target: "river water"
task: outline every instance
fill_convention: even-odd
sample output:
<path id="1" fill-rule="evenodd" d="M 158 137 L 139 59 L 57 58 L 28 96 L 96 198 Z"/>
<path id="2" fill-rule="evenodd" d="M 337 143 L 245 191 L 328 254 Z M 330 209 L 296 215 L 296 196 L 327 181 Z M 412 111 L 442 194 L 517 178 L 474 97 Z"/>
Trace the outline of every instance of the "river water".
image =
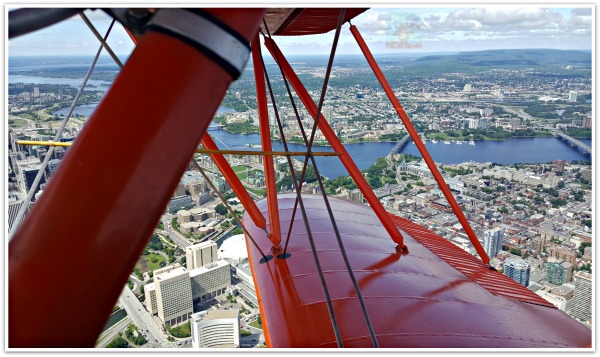
<path id="1" fill-rule="evenodd" d="M 491 162 L 501 164 L 528 163 L 544 163 L 559 159 L 568 161 L 577 160 L 590 160 L 589 156 L 555 137 L 540 137 L 536 138 L 513 138 L 501 141 L 476 141 L 474 146 L 467 143 L 460 145 L 455 143 L 445 144 L 441 140 L 434 144 L 428 140 L 425 145 L 435 162 L 447 164 L 456 164 L 469 161 L 480 162 Z M 359 169 L 363 170 L 374 164 L 377 159 L 387 155 L 395 146 L 396 142 L 368 142 L 364 143 L 345 144 L 346 149 L 352 157 Z M 223 130 L 209 130 L 210 134 L 221 149 L 232 149 L 259 150 L 260 138 L 258 134 L 241 135 L 229 133 Z M 321 174 L 331 179 L 348 174 L 338 157 L 317 157 L 317 163 Z M 97 104 L 96 102 L 75 107 L 74 114 L 90 116 Z M 421 157 L 416 145 L 411 141 L 403 148 L 401 152 Z M 305 145 L 288 144 L 290 151 L 306 151 Z M 284 151 L 282 143 L 273 141 L 273 151 Z M 332 151 L 331 147 L 315 147 L 312 151 Z M 55 111 L 56 115 L 66 115 L 69 107 Z M 230 108 L 220 107 L 217 113 L 234 111 Z M 591 146 L 591 139 L 580 139 L 584 143 Z"/>
<path id="2" fill-rule="evenodd" d="M 474 145 L 465 144 L 459 145 L 455 143 L 445 144 L 441 141 L 435 144 L 427 141 L 426 146 L 434 161 L 438 163 L 453 164 L 471 161 L 478 162 L 493 162 L 501 164 L 528 163 L 544 163 L 559 159 L 568 161 L 577 160 L 590 160 L 589 156 L 554 137 L 538 138 L 514 138 L 501 141 L 476 141 Z M 363 170 L 374 164 L 377 159 L 387 155 L 395 146 L 396 142 L 369 142 L 365 143 L 346 144 L 345 148 L 351 156 L 359 169 Z M 236 149 L 259 150 L 259 148 L 247 147 L 247 143 L 254 146 L 260 144 L 260 138 L 258 134 L 245 135 L 231 134 L 223 130 L 211 130 L 210 134 L 221 149 Z M 338 157 L 317 157 L 317 164 L 321 174 L 331 179 L 348 174 Z M 421 157 L 417 147 L 411 141 L 403 148 L 401 152 Z M 306 151 L 305 146 L 297 144 L 288 144 L 290 151 Z M 273 151 L 283 150 L 283 145 L 278 142 L 273 142 Z M 332 151 L 331 147 L 315 147 L 312 151 Z M 584 143 L 591 146 L 591 139 L 580 139 Z"/>

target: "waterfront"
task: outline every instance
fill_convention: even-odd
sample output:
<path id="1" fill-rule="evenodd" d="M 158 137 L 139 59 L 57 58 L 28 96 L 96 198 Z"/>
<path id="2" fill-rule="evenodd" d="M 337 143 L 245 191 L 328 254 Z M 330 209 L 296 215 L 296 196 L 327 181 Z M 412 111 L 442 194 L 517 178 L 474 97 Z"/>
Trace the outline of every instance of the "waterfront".
<path id="1" fill-rule="evenodd" d="M 480 162 L 491 162 L 505 165 L 519 163 L 544 163 L 559 159 L 568 161 L 577 160 L 590 160 L 589 157 L 555 137 L 539 137 L 535 138 L 513 138 L 501 141 L 477 141 L 475 145 L 464 144 L 460 145 L 455 143 L 445 144 L 441 141 L 435 144 L 427 141 L 426 146 L 435 162 L 446 164 L 454 164 L 471 161 Z M 361 143 L 346 144 L 345 148 L 352 157 L 359 169 L 363 170 L 374 164 L 377 158 L 386 156 L 396 144 L 395 142 L 367 142 Z M 209 132 L 221 149 L 234 149 L 259 150 L 259 148 L 246 146 L 249 145 L 260 145 L 260 138 L 259 134 L 242 135 L 229 133 L 223 130 L 214 130 Z M 349 175 L 337 157 L 318 157 L 317 162 L 321 174 L 331 179 L 341 176 Z M 401 153 L 410 154 L 421 157 L 415 145 L 411 141 L 402 149 Z M 290 151 L 306 151 L 305 146 L 298 144 L 288 144 Z M 273 150 L 284 150 L 282 143 L 273 141 Z M 313 151 L 333 151 L 330 147 L 319 147 L 314 147 Z M 579 139 L 584 143 L 591 146 L 591 139 Z"/>
<path id="2" fill-rule="evenodd" d="M 577 160 L 591 160 L 587 155 L 555 137 L 537 137 L 533 138 L 514 138 L 498 141 L 477 141 L 474 146 L 467 143 L 460 145 L 454 142 L 445 145 L 443 141 L 434 142 L 427 141 L 426 146 L 435 162 L 446 164 L 455 164 L 472 161 L 477 162 L 489 162 L 508 165 L 518 163 L 544 163 L 559 159 L 568 161 Z M 395 142 L 366 142 L 345 144 L 346 149 L 352 157 L 359 169 L 363 170 L 374 164 L 377 158 L 386 156 L 396 144 Z M 214 139 L 220 149 L 259 150 L 260 138 L 259 134 L 233 134 L 223 130 L 210 130 L 210 134 Z M 348 174 L 337 157 L 318 157 L 317 161 L 321 174 L 331 179 Z M 74 109 L 74 114 L 90 116 L 98 103 L 91 103 L 78 106 Z M 416 145 L 410 140 L 400 153 L 421 157 Z M 289 143 L 288 146 L 291 151 L 306 151 L 305 145 Z M 273 142 L 273 150 L 283 151 L 284 147 L 281 142 Z M 54 112 L 55 115 L 66 115 L 70 108 L 66 107 Z M 313 151 L 333 151 L 330 147 L 315 146 Z M 223 106 L 218 109 L 217 114 L 234 110 Z M 584 143 L 591 146 L 591 139 L 578 139 Z"/>

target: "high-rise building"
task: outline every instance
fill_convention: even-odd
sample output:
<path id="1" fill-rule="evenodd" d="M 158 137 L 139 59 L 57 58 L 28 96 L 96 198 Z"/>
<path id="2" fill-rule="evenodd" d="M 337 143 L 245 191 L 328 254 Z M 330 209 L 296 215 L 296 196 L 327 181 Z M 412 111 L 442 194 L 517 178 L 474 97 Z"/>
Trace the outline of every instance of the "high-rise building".
<path id="1" fill-rule="evenodd" d="M 188 320 L 193 312 L 193 308 L 192 291 L 189 272 L 184 267 L 179 267 L 165 273 L 154 275 L 154 280 L 156 299 L 156 306 L 159 319 L 163 321 L 166 326 L 174 326 L 182 323 Z M 151 305 L 151 300 L 147 305 Z"/>
<path id="2" fill-rule="evenodd" d="M 504 262 L 504 274 L 520 284 L 526 287 L 529 285 L 530 267 L 528 263 L 523 260 L 519 258 L 507 258 Z"/>
<path id="3" fill-rule="evenodd" d="M 186 263 L 188 270 L 190 270 L 207 265 L 210 263 L 215 263 L 218 259 L 218 250 L 217 245 L 213 240 L 209 240 L 204 242 L 194 245 L 186 247 Z"/>
<path id="4" fill-rule="evenodd" d="M 191 315 L 191 325 L 192 347 L 197 348 L 238 348 L 240 344 L 239 310 L 223 310 L 212 311 L 202 311 Z"/>
<path id="5" fill-rule="evenodd" d="M 11 230 L 19 211 L 24 203 L 24 201 L 20 199 L 14 197 L 10 197 L 9 199 L 8 208 L 8 227 L 9 231 Z M 27 212 L 29 210 L 26 210 L 26 214 Z M 22 219 L 21 222 L 23 221 Z"/>
<path id="6" fill-rule="evenodd" d="M 500 227 L 496 227 L 489 230 L 484 231 L 484 251 L 488 254 L 489 258 L 494 258 L 501 251 L 502 247 L 504 231 Z"/>
<path id="7" fill-rule="evenodd" d="M 158 309 L 155 284 L 154 283 L 150 283 L 145 285 L 144 284 L 144 289 L 145 299 L 148 311 L 153 315 L 159 314 L 158 313 Z"/>
<path id="8" fill-rule="evenodd" d="M 574 274 L 575 288 L 572 300 L 571 302 L 570 315 L 582 321 L 585 321 L 591 323 L 592 317 L 592 274 L 582 271 L 578 271 Z"/>
<path id="9" fill-rule="evenodd" d="M 591 115 L 587 115 L 583 118 L 581 126 L 583 128 L 592 128 L 592 117 Z"/>
<path id="10" fill-rule="evenodd" d="M 572 278 L 572 266 L 570 263 L 561 261 L 557 261 L 553 262 L 546 262 L 546 280 L 551 283 L 557 285 L 561 285 L 570 282 Z"/>
<path id="11" fill-rule="evenodd" d="M 195 268 L 189 271 L 190 278 L 192 289 L 192 299 L 194 300 L 207 301 L 217 296 L 224 294 L 229 286 L 231 286 L 231 271 L 230 266 L 225 260 L 220 260 L 213 263 L 206 264 L 202 267 Z"/>
<path id="12" fill-rule="evenodd" d="M 577 100 L 577 94 L 579 94 L 575 91 L 570 91 L 569 94 L 569 102 L 576 102 Z"/>
<path id="13" fill-rule="evenodd" d="M 37 165 L 31 166 L 26 167 L 21 170 L 22 178 L 22 184 L 25 192 L 29 192 L 32 187 L 36 177 L 40 169 L 39 162 Z M 36 188 L 34 195 L 39 191 L 42 184 L 46 182 L 45 175 L 42 175 L 40 180 Z"/>
<path id="14" fill-rule="evenodd" d="M 465 84 L 463 88 L 463 92 L 471 92 L 472 90 L 472 85 L 470 84 Z"/>

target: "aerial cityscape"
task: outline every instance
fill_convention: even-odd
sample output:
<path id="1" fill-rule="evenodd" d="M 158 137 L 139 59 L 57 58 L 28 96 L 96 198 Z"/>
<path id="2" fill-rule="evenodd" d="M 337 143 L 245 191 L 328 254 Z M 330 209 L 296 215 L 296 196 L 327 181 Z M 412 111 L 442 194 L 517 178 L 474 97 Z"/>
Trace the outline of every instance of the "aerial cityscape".
<path id="1" fill-rule="evenodd" d="M 591 32 L 567 45 L 517 47 L 505 38 L 495 47 L 420 50 L 428 48 L 432 33 L 435 10 L 390 11 L 389 27 L 412 26 L 410 34 L 402 33 L 389 41 L 387 50 L 374 53 L 379 65 L 490 261 L 489 266 L 524 287 L 588 329 L 592 329 L 593 203 L 592 133 L 594 124 L 593 110 L 591 30 L 591 8 L 547 9 L 534 8 L 517 13 L 574 24 L 580 19 Z M 268 348 L 269 332 L 265 333 L 250 250 L 251 238 L 241 222 L 250 222 L 245 200 L 223 173 L 222 165 L 202 149 L 211 149 L 204 140 L 180 179 L 95 344 L 95 348 Z M 26 40 L 10 39 L 8 48 L 6 164 L 8 240 L 26 224 L 26 217 L 45 195 L 57 172 L 121 70 L 109 55 L 102 54 L 83 89 L 82 84 L 93 58 L 93 53 L 28 53 L 20 47 L 51 28 L 29 34 Z M 407 129 L 362 54 L 351 53 L 346 43 L 334 62 L 320 113 L 352 158 L 382 207 L 391 215 L 414 222 L 479 260 L 478 251 Z M 269 81 L 266 103 L 272 150 L 264 150 L 264 137 L 252 58 L 239 79 L 233 81 L 206 132 L 220 150 L 268 151 L 307 151 L 306 135 L 310 136 L 314 118 L 309 110 L 289 102 L 287 84 L 277 63 L 263 48 L 264 65 Z M 313 151 L 324 154 L 308 164 L 304 181 L 296 182 L 303 171 L 303 156 L 271 156 L 276 192 L 284 197 L 295 197 L 300 182 L 302 195 L 322 195 L 367 207 L 373 206 L 337 156 L 326 156 L 334 151 L 324 130 L 315 130 Z M 266 155 L 223 154 L 252 201 L 263 202 L 273 185 L 265 167 Z M 301 55 L 295 49 L 287 58 L 316 104 L 319 100 L 328 68 L 328 55 L 312 51 Z M 451 26 L 461 14 L 480 18 L 483 28 L 476 36 L 463 26 L 459 41 L 483 41 L 484 34 L 502 30 L 484 28 L 490 13 L 457 9 L 437 19 L 437 26 Z M 351 20 L 374 36 L 375 48 L 384 43 L 375 37 L 384 9 L 371 9 Z M 129 53 L 120 51 L 121 60 L 126 64 Z M 282 51 L 294 43 L 282 40 Z M 121 118 L 138 121 L 142 127 L 144 118 Z M 94 191 L 97 183 L 89 182 L 89 189 Z M 534 20 L 526 16 L 523 26 Z M 301 95 L 291 95 L 300 104 Z M 94 206 L 85 208 L 94 216 Z"/>

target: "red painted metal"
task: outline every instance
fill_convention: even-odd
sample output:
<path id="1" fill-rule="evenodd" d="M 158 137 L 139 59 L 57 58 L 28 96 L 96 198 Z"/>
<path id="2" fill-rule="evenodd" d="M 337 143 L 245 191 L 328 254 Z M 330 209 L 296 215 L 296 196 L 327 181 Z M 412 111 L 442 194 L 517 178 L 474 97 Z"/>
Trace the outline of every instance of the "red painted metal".
<path id="1" fill-rule="evenodd" d="M 8 321 L 9 347 L 93 347 L 142 251 L 147 243 L 210 121 L 233 78 L 217 64 L 184 42 L 154 31 L 148 31 L 142 37 L 120 74 L 76 140 L 39 200 L 9 244 Z M 255 35 L 264 13 L 264 9 L 228 9 L 227 13 L 215 11 L 214 15 L 229 24 L 249 40 Z"/>
<path id="2" fill-rule="evenodd" d="M 254 201 L 250 196 L 245 188 L 223 155 L 219 154 L 209 154 L 211 158 L 215 163 L 234 192 L 252 219 L 254 224 L 262 228 L 266 228 L 266 221 L 264 217 L 257 207 Z M 207 132 L 201 139 L 201 143 L 207 150 L 218 150 L 218 147 Z M 135 45 L 139 40 L 130 31 L 125 28 L 126 31 Z"/>
<path id="3" fill-rule="evenodd" d="M 266 228 L 266 221 L 264 217 L 257 207 L 254 201 L 250 196 L 245 188 L 223 155 L 219 154 L 210 154 L 210 156 L 215 163 L 225 179 L 228 183 L 256 225 L 262 228 Z M 218 150 L 217 146 L 208 133 L 206 133 L 202 138 L 201 144 L 207 149 L 212 150 Z"/>
<path id="4" fill-rule="evenodd" d="M 385 230 L 369 207 L 334 198 L 330 199 L 345 247 L 368 309 L 380 346 L 386 348 L 540 348 L 591 347 L 591 331 L 561 311 L 546 303 L 541 305 L 527 289 L 488 267 L 476 258 L 456 247 L 445 247 L 443 239 L 432 232 L 397 217 L 393 218 L 404 231 L 404 239 L 411 248 L 410 255 L 397 254 Z M 255 247 L 248 245 L 253 277 L 257 289 L 263 324 L 269 331 L 267 343 L 271 347 L 337 347 L 309 243 L 301 217 L 297 217 L 288 248 L 291 257 L 259 263 L 261 256 Z M 303 195 L 303 200 L 332 299 L 345 347 L 371 347 L 372 344 L 338 246 L 320 195 Z M 279 194 L 279 204 L 282 226 L 288 226 L 295 200 L 295 194 Z M 249 218 L 244 215 L 245 226 L 264 250 L 269 244 L 262 230 L 252 225 Z M 456 261 L 464 261 L 471 271 L 465 273 L 463 268 L 455 268 Z M 432 252 L 430 246 L 446 248 L 446 255 Z M 493 293 L 483 284 L 484 280 L 496 283 Z M 267 203 L 263 200 L 256 203 L 263 213 L 267 210 Z M 420 242 L 430 240 L 427 247 Z"/>
<path id="5" fill-rule="evenodd" d="M 252 44 L 252 56 L 256 88 L 256 96 L 257 100 L 261 141 L 263 151 L 272 151 L 271 138 L 266 95 L 265 78 L 261 60 L 261 53 L 259 37 L 257 33 Z M 281 232 L 278 208 L 276 186 L 276 179 L 274 169 L 273 157 L 264 155 L 263 160 L 267 198 L 269 206 L 269 212 L 268 210 L 270 230 L 270 239 L 273 243 L 273 248 L 280 251 L 281 236 Z"/>
<path id="6" fill-rule="evenodd" d="M 351 25 L 350 30 L 377 78 L 412 139 L 413 140 L 444 195 L 476 250 L 482 259 L 484 263 L 489 264 L 489 258 L 467 220 L 434 162 L 411 122 L 408 116 L 399 102 L 368 47 L 355 25 Z"/>
<path id="7" fill-rule="evenodd" d="M 552 307 L 553 305 L 529 289 L 525 289 L 518 283 L 504 275 L 491 270 L 488 266 L 474 256 L 467 254 L 463 250 L 447 240 L 442 238 L 429 230 L 403 218 L 391 215 L 393 221 L 397 227 L 401 229 L 425 247 L 451 265 L 470 279 L 476 282 L 489 291 L 496 295 L 514 298 L 520 301 Z"/>
<path id="8" fill-rule="evenodd" d="M 274 35 L 290 36 L 320 34 L 336 29 L 337 22 L 340 10 L 339 8 L 275 8 L 268 10 L 265 19 L 269 28 L 270 33 Z M 367 10 L 367 8 L 346 8 L 345 21 L 352 19 Z"/>
<path id="9" fill-rule="evenodd" d="M 321 112 L 321 118 L 318 123 L 319 128 L 331 145 L 335 152 L 342 153 L 339 157 L 342 163 L 353 179 L 359 189 L 388 232 L 391 238 L 401 247 L 406 250 L 407 249 L 402 239 L 402 235 L 393 224 L 385 210 L 346 150 L 329 125 L 326 119 Z M 272 56 L 282 69 L 284 74 L 313 118 L 315 120 L 318 109 L 313 100 L 275 43 L 270 38 L 265 38 L 265 45 L 270 52 Z"/>

